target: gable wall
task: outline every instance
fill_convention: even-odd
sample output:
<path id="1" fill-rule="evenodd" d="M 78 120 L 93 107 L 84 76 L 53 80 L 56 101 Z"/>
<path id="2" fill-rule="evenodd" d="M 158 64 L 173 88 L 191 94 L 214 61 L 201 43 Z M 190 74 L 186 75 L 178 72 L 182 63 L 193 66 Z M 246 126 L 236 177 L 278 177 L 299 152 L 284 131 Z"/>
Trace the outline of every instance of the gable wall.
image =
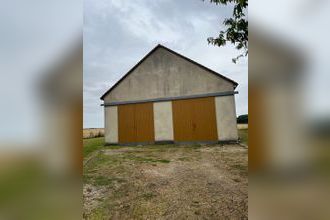
<path id="1" fill-rule="evenodd" d="M 178 56 L 173 54 L 162 48 L 159 48 L 145 60 L 114 89 L 104 98 L 105 103 L 117 101 L 132 101 L 158 98 L 183 96 L 219 92 L 234 91 L 233 84 L 224 79 L 218 77 L 213 74 Z"/>

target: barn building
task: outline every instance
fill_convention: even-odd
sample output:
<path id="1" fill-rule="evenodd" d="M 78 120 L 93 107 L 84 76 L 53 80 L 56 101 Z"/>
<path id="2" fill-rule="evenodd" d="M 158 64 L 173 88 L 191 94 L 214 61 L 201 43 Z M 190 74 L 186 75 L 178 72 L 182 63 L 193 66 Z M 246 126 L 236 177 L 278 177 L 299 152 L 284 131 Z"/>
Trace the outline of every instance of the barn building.
<path id="1" fill-rule="evenodd" d="M 105 116 L 105 140 L 107 144 L 140 144 L 163 143 L 183 143 L 200 142 L 211 143 L 233 141 L 237 141 L 238 137 L 236 121 L 235 101 L 234 97 L 238 83 L 211 70 L 159 44 L 152 50 L 102 96 Z"/>

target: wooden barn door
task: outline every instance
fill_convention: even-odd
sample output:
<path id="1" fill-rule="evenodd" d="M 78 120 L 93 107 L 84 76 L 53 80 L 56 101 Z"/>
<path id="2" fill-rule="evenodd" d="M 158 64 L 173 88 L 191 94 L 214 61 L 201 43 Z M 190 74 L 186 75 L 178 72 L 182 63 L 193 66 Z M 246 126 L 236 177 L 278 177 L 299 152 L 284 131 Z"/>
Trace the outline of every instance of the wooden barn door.
<path id="1" fill-rule="evenodd" d="M 215 106 L 214 97 L 208 97 L 206 98 L 202 98 L 182 100 L 177 100 L 172 102 L 173 114 L 174 140 L 179 142 L 202 141 L 218 141 L 217 132 Z"/>
<path id="2" fill-rule="evenodd" d="M 141 104 L 134 104 L 122 105 L 118 106 L 118 119 L 119 143 L 149 143 L 154 142 L 154 132 L 153 109 L 153 103 L 143 103 Z"/>

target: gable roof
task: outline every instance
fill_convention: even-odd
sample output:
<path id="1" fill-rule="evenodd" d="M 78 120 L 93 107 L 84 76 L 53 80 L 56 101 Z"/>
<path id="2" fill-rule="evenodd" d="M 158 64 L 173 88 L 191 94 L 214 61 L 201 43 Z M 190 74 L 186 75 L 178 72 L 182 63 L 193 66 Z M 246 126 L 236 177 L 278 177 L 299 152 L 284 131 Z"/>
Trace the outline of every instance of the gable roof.
<path id="1" fill-rule="evenodd" d="M 103 100 L 108 93 L 109 93 L 115 88 L 131 73 L 146 59 L 156 51 L 157 49 L 162 48 L 173 54 L 182 58 L 192 63 L 209 72 L 227 81 L 231 82 L 234 86 L 234 88 L 236 88 L 238 84 L 238 83 L 206 67 L 174 51 L 160 44 L 159 44 L 146 55 L 135 65 L 121 78 L 107 91 L 99 98 L 102 100 Z"/>

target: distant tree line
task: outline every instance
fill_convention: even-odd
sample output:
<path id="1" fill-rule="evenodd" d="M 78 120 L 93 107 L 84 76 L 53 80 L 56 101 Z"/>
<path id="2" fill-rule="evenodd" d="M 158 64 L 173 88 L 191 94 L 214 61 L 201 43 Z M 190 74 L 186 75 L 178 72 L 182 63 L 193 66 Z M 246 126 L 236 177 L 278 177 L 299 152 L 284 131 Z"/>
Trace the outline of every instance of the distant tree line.
<path id="1" fill-rule="evenodd" d="M 243 114 L 245 115 L 241 115 L 237 117 L 237 123 L 240 124 L 248 124 L 248 114 Z"/>

